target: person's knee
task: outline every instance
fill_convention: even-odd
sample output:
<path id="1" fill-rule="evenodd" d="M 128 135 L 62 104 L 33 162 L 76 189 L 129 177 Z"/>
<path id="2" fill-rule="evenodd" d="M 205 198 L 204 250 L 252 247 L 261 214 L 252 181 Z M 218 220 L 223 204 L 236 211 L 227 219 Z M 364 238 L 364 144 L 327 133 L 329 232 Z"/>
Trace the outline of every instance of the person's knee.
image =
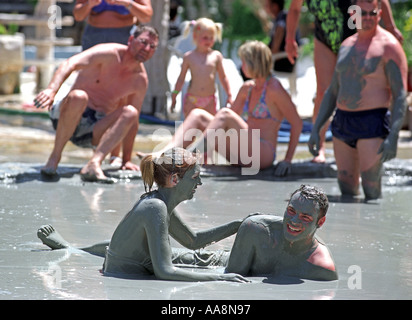
<path id="1" fill-rule="evenodd" d="M 219 110 L 216 115 L 217 116 L 224 118 L 232 117 L 234 112 L 234 111 L 228 108 L 223 108 Z"/>
<path id="2" fill-rule="evenodd" d="M 89 99 L 87 92 L 83 90 L 79 89 L 71 90 L 68 94 L 61 105 L 61 111 L 64 112 L 65 110 L 76 111 L 82 112 L 87 107 Z"/>
<path id="3" fill-rule="evenodd" d="M 69 117 L 74 119 L 81 116 L 86 109 L 89 100 L 89 96 L 85 91 L 77 89 L 78 90 L 73 90 L 69 92 L 60 105 L 60 119 L 64 117 Z"/>
<path id="4" fill-rule="evenodd" d="M 192 110 L 191 110 L 188 116 L 190 116 L 192 118 L 197 118 L 195 119 L 203 118 L 207 118 L 207 114 L 209 114 L 204 109 L 196 108 Z"/>
<path id="5" fill-rule="evenodd" d="M 233 119 L 234 115 L 234 111 L 228 108 L 223 108 L 219 110 L 215 116 L 221 122 L 226 123 L 232 119 Z"/>
<path id="6" fill-rule="evenodd" d="M 365 199 L 377 199 L 381 197 L 381 174 L 376 169 L 374 170 L 369 170 L 361 173 L 362 181 L 362 187 L 365 195 Z"/>
<path id="7" fill-rule="evenodd" d="M 88 104 L 89 97 L 86 91 L 79 89 L 74 89 L 76 90 L 72 90 L 68 95 L 68 98 L 71 102 L 76 103 Z"/>
<path id="8" fill-rule="evenodd" d="M 355 196 L 359 194 L 359 181 L 357 178 L 356 180 L 352 179 L 345 179 L 345 178 L 338 175 L 338 184 L 342 195 Z"/>
<path id="9" fill-rule="evenodd" d="M 207 126 L 213 117 L 210 113 L 204 110 L 199 108 L 194 108 L 189 114 L 185 121 L 185 123 L 190 123 L 191 128 L 192 127 L 199 128 L 203 128 L 207 127 Z"/>
<path id="10" fill-rule="evenodd" d="M 139 113 L 137 109 L 131 105 L 127 105 L 122 108 L 121 117 L 126 121 L 131 123 L 136 122 L 137 122 L 139 115 Z"/>

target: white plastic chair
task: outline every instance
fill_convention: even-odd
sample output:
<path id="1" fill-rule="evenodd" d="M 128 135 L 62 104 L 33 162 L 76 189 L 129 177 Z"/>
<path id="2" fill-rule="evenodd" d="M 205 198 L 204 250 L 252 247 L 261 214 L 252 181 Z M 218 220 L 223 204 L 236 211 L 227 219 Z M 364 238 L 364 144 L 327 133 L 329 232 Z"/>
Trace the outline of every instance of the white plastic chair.
<path id="1" fill-rule="evenodd" d="M 296 97 L 297 95 L 297 64 L 298 60 L 296 60 L 295 65 L 292 72 L 286 72 L 274 71 L 274 75 L 280 78 L 287 78 L 289 82 L 289 89 L 291 96 Z M 280 52 L 278 53 L 272 54 L 272 57 L 273 63 L 278 60 L 285 58 L 287 58 L 287 53 L 285 52 Z M 298 49 L 298 56 L 300 57 L 302 53 L 303 49 L 304 46 L 308 43 L 308 39 L 304 38 L 301 39 L 301 44 Z"/>

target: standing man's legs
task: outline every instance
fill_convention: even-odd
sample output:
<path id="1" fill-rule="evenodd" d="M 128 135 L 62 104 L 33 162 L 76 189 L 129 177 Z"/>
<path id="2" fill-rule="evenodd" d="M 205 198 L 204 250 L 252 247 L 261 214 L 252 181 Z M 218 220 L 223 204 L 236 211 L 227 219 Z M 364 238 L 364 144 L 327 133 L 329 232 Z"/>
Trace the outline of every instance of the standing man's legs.
<path id="1" fill-rule="evenodd" d="M 337 56 L 324 44 L 315 38 L 314 43 L 314 63 L 315 67 L 317 88 L 316 95 L 314 103 L 314 108 L 312 122 L 315 123 L 324 94 L 331 82 L 337 59 Z M 325 163 L 325 135 L 327 130 L 329 126 L 329 121 L 325 123 L 325 124 L 320 133 L 320 147 L 319 154 L 311 161 L 317 163 Z"/>
<path id="2" fill-rule="evenodd" d="M 334 154 L 338 171 L 338 177 L 337 175 L 338 182 L 342 195 L 354 196 L 359 194 L 359 187 L 360 171 L 358 155 L 358 150 L 351 147 L 341 140 L 333 137 Z"/>
<path id="3" fill-rule="evenodd" d="M 376 199 L 381 197 L 381 185 L 382 169 L 383 165 L 381 161 L 381 154 L 378 154 L 378 150 L 382 143 L 383 143 L 383 139 L 379 138 L 372 138 L 368 139 L 362 139 L 358 140 L 357 147 L 359 155 L 360 172 L 362 180 L 362 185 L 366 200 Z"/>
<path id="4" fill-rule="evenodd" d="M 338 182 L 342 195 L 349 195 L 353 196 L 359 194 L 359 190 L 360 178 L 362 178 L 362 185 L 366 201 L 368 200 L 380 198 L 381 194 L 381 184 L 382 170 L 381 155 L 377 153 L 379 148 L 383 141 L 384 140 L 380 138 L 360 139 L 357 141 L 356 148 L 352 148 L 339 139 L 333 138 L 333 141 L 335 157 L 338 170 Z"/>
<path id="5" fill-rule="evenodd" d="M 61 103 L 60 108 L 60 114 L 57 126 L 54 147 L 45 166 L 41 170 L 41 172 L 50 175 L 55 174 L 58 164 L 60 161 L 63 150 L 66 144 L 72 136 L 88 104 L 88 94 L 82 90 L 72 90 L 68 94 Z"/>

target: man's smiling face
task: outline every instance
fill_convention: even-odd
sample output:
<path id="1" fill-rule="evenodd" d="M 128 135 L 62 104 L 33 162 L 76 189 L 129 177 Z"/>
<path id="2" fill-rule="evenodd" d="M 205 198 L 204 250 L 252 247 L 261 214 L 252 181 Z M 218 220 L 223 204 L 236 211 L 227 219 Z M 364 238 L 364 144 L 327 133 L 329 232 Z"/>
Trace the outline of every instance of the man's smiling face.
<path id="1" fill-rule="evenodd" d="M 298 192 L 291 198 L 284 214 L 283 225 L 283 230 L 285 238 L 289 241 L 292 242 L 303 240 L 311 241 L 316 231 L 319 226 L 318 222 L 320 211 L 318 204 L 313 200 L 307 199 Z M 321 219 L 323 224 L 324 218 Z"/>

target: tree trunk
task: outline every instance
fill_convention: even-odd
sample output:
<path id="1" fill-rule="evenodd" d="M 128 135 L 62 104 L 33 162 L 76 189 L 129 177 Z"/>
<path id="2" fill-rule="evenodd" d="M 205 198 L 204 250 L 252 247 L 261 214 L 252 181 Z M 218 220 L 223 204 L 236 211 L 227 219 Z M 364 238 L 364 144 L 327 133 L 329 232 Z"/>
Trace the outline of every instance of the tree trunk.
<path id="1" fill-rule="evenodd" d="M 148 73 L 149 85 L 143 104 L 142 113 L 165 117 L 167 113 L 167 101 L 166 92 L 170 91 L 169 84 L 167 78 L 167 67 L 169 59 L 169 53 L 167 48 L 169 21 L 169 8 L 170 4 L 169 0 L 152 0 L 153 14 L 150 25 L 156 28 L 159 33 L 159 44 L 153 57 L 144 64 Z"/>

